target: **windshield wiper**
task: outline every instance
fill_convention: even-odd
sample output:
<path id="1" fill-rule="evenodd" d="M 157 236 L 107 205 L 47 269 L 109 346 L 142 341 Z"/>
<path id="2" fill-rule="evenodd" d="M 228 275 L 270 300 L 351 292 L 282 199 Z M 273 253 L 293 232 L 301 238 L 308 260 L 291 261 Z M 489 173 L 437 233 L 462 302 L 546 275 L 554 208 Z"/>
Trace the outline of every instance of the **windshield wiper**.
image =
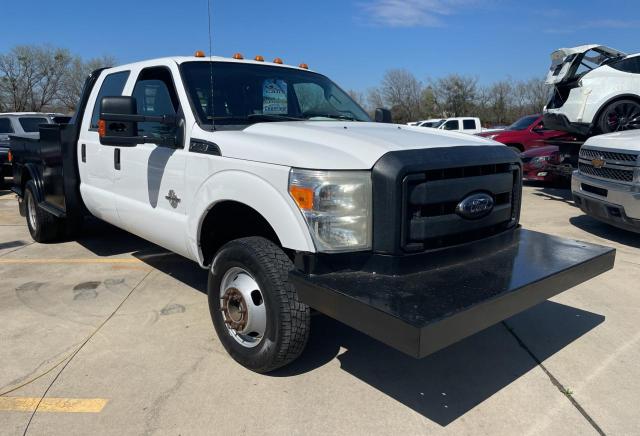
<path id="1" fill-rule="evenodd" d="M 260 119 L 278 121 L 304 121 L 304 118 L 295 117 L 291 116 L 274 114 L 250 114 L 245 118 L 250 119 Z"/>
<path id="2" fill-rule="evenodd" d="M 333 119 L 344 120 L 353 121 L 357 121 L 354 117 L 342 114 L 318 114 L 314 113 L 312 114 L 305 114 L 305 116 L 309 118 L 318 117 L 328 118 Z"/>

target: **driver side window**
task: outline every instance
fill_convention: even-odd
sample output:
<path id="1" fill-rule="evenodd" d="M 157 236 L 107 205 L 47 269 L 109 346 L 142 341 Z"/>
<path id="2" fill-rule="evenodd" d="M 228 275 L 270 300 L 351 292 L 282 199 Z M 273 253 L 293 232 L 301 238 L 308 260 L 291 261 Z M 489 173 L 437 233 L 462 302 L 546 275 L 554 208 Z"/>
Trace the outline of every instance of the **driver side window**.
<path id="1" fill-rule="evenodd" d="M 179 102 L 171 74 L 168 68 L 162 67 L 155 67 L 143 70 L 140 74 L 135 84 L 132 96 L 136 98 L 138 114 L 152 116 L 177 115 L 179 108 Z M 140 122 L 138 125 L 139 134 L 144 136 L 159 137 L 175 135 L 177 127 L 165 125 L 157 122 Z"/>

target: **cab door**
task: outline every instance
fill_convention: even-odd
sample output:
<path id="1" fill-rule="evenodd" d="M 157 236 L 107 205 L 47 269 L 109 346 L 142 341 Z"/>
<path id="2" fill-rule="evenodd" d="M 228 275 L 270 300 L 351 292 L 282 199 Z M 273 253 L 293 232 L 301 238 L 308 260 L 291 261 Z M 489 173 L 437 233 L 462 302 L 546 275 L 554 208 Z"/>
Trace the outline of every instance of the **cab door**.
<path id="1" fill-rule="evenodd" d="M 119 167 L 116 171 L 116 206 L 123 228 L 139 236 L 180 254 L 187 255 L 185 235 L 186 227 L 187 196 L 185 190 L 185 173 L 186 159 L 184 121 L 183 113 L 170 66 L 155 66 L 140 70 L 131 91 L 131 96 L 136 98 L 138 114 L 151 116 L 174 115 L 178 117 L 180 126 L 169 126 L 153 122 L 138 122 L 139 135 L 147 137 L 148 142 L 134 147 L 121 147 Z"/>
<path id="2" fill-rule="evenodd" d="M 117 152 L 115 147 L 100 144 L 98 126 L 101 98 L 108 96 L 121 96 L 130 74 L 129 70 L 111 72 L 98 79 L 84 112 L 92 116 L 84 116 L 82 123 L 77 146 L 78 165 L 80 176 L 80 189 L 83 200 L 88 209 L 93 215 L 114 225 L 120 226 L 120 221 L 116 210 L 114 193 L 115 187 L 115 167 L 114 157 Z"/>

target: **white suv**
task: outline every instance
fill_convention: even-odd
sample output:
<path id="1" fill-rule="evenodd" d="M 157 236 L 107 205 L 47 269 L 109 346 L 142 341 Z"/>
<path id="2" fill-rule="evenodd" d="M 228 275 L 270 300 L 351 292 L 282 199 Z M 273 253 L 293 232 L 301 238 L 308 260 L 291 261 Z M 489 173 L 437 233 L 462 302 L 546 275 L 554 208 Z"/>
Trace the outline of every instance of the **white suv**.
<path id="1" fill-rule="evenodd" d="M 553 52 L 551 66 L 547 76 L 546 83 L 553 86 L 553 92 L 545 109 L 544 125 L 551 129 L 565 131 L 585 137 L 595 134 L 640 128 L 640 53 L 631 55 L 605 46 L 592 44 L 577 47 L 560 49 Z"/>

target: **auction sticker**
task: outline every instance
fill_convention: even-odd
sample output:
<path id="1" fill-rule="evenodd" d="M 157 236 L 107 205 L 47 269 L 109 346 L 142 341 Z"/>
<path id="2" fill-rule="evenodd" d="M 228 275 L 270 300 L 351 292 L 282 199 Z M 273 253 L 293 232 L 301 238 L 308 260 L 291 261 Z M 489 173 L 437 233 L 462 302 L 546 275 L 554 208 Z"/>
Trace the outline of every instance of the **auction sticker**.
<path id="1" fill-rule="evenodd" d="M 263 114 L 288 114 L 288 107 L 287 92 L 288 94 L 287 84 L 284 80 L 268 79 L 263 82 Z"/>

